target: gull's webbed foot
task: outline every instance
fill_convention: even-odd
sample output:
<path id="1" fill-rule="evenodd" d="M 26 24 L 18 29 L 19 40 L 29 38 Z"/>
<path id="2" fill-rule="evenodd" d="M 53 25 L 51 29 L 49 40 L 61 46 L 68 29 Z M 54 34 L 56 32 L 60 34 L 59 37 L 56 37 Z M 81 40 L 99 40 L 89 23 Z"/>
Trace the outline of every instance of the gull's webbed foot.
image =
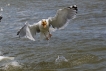
<path id="1" fill-rule="evenodd" d="M 50 39 L 52 35 L 53 34 L 49 34 Z"/>

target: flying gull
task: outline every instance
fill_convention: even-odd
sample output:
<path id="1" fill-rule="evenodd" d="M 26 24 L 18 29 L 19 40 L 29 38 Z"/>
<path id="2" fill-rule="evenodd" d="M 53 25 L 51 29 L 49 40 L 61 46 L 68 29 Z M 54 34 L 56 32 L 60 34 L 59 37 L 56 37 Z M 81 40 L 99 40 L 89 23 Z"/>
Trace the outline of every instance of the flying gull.
<path id="1" fill-rule="evenodd" d="M 41 39 L 42 37 L 48 40 L 51 38 L 52 34 L 51 33 L 51 28 L 52 30 L 55 29 L 61 29 L 67 26 L 68 21 L 75 18 L 78 10 L 76 5 L 74 5 L 72 6 L 67 7 L 57 10 L 57 11 L 56 15 L 54 17 L 50 17 L 47 19 L 43 19 L 38 22 L 33 24 L 34 25 L 31 25 L 27 23 L 25 23 L 25 24 L 17 33 L 18 36 L 19 34 L 19 37 L 25 37 L 31 40 L 35 41 L 35 37 L 36 33 L 40 33 Z"/>

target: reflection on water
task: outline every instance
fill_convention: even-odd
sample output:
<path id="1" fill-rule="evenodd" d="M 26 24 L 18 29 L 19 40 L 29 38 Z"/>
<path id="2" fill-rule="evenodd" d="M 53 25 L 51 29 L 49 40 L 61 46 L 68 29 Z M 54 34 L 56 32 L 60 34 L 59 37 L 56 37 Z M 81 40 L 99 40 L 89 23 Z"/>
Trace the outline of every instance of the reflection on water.
<path id="1" fill-rule="evenodd" d="M 0 70 L 3 71 L 52 71 L 71 71 L 69 70 L 76 71 L 105 71 L 106 69 L 106 43 L 106 31 L 105 33 L 106 27 L 106 1 L 104 0 L 52 0 L 54 1 L 48 0 L 28 0 L 30 1 L 22 0 L 0 0 L 0 13 L 3 17 L 3 18 L 0 23 L 0 55 L 5 56 L 14 57 L 16 58 L 12 61 L 4 61 L 0 62 Z M 26 39 L 19 39 L 16 35 L 16 33 L 21 26 L 23 26 L 26 21 L 32 24 L 39 21 L 39 20 L 50 17 L 50 16 L 54 16 L 57 10 L 61 8 L 76 4 L 78 7 L 78 14 L 76 18 L 77 19 L 72 20 L 68 26 L 63 30 L 59 30 L 55 32 L 52 33 L 52 37 L 47 46 L 48 42 L 42 41 L 44 42 L 40 42 L 39 39 L 35 39 L 38 40 L 34 42 Z M 60 56 L 64 56 L 68 61 L 69 62 L 61 62 L 58 64 L 54 63 L 58 55 Z M 35 36 L 38 37 L 40 36 Z"/>

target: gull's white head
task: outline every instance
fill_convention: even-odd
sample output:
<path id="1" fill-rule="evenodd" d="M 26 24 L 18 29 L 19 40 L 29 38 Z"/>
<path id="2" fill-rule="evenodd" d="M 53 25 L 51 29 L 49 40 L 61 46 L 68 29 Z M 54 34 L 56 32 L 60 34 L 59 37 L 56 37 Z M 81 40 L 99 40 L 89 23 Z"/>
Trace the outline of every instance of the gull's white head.
<path id="1" fill-rule="evenodd" d="M 43 27 L 44 28 L 48 27 L 47 26 L 47 22 L 44 18 L 41 22 L 41 24 Z"/>

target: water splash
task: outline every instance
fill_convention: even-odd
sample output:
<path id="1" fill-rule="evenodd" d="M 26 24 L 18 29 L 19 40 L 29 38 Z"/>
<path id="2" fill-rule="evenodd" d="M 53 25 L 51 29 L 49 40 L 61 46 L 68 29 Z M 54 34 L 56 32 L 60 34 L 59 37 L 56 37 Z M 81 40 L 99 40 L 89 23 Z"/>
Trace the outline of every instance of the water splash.
<path id="1" fill-rule="evenodd" d="M 10 3 L 9 3 L 7 4 L 6 5 L 6 6 L 10 6 Z"/>
<path id="2" fill-rule="evenodd" d="M 7 67 L 11 66 L 16 67 L 21 67 L 21 66 L 17 61 L 13 61 L 13 62 L 8 63 L 4 66 Z"/>
<path id="3" fill-rule="evenodd" d="M 22 67 L 17 61 L 14 61 L 10 62 L 6 64 L 2 67 L 2 70 L 8 71 L 12 71 L 16 70 L 17 71 L 18 70 L 19 71 L 23 68 Z"/>
<path id="4" fill-rule="evenodd" d="M 5 60 L 14 60 L 14 57 L 2 56 L 0 56 L 0 61 Z"/>
<path id="5" fill-rule="evenodd" d="M 3 11 L 3 8 L 1 7 L 0 11 Z"/>
<path id="6" fill-rule="evenodd" d="M 58 56 L 55 61 L 56 64 L 59 64 L 64 62 L 68 62 L 68 60 L 63 56 Z"/>

